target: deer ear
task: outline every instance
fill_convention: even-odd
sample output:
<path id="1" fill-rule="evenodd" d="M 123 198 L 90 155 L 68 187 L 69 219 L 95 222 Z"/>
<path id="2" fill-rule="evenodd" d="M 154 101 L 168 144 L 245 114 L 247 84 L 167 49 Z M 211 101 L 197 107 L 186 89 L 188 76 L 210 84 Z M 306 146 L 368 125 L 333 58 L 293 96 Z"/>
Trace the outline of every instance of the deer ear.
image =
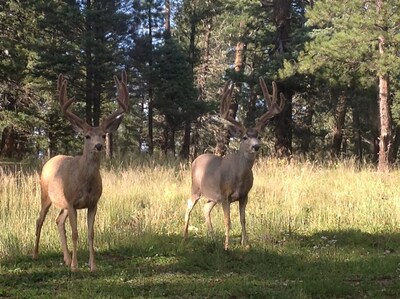
<path id="1" fill-rule="evenodd" d="M 229 125 L 228 128 L 229 133 L 232 137 L 241 138 L 244 133 L 244 132 L 241 127 L 240 127 L 233 125 Z"/>
<path id="2" fill-rule="evenodd" d="M 102 123 L 103 129 L 108 133 L 112 133 L 116 131 L 121 123 L 123 119 L 123 115 L 119 115 L 112 120 Z"/>

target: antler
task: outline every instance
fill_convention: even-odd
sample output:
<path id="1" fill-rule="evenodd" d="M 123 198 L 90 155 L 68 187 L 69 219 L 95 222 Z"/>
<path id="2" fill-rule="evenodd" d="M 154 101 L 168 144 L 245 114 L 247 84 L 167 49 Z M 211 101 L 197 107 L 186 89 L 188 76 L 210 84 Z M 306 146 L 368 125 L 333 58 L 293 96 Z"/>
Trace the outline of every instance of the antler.
<path id="1" fill-rule="evenodd" d="M 220 115 L 221 119 L 225 121 L 230 125 L 235 127 L 242 131 L 246 130 L 245 129 L 241 123 L 237 121 L 230 115 L 229 110 L 229 109 L 231 102 L 233 90 L 233 84 L 231 80 L 228 80 L 225 84 L 222 95 L 221 96 L 220 111 Z"/>
<path id="2" fill-rule="evenodd" d="M 107 125 L 107 124 L 111 122 L 117 118 L 128 110 L 128 101 L 129 95 L 127 87 L 127 75 L 125 70 L 123 70 L 121 74 L 121 80 L 116 76 L 113 77 L 116 85 L 117 91 L 117 101 L 119 104 L 119 108 L 116 110 L 106 118 L 104 119 L 103 123 Z"/>
<path id="3" fill-rule="evenodd" d="M 260 77 L 260 85 L 262 89 L 265 101 L 268 111 L 259 118 L 257 119 L 256 123 L 256 127 L 258 131 L 262 130 L 269 120 L 282 111 L 284 107 L 286 99 L 283 93 L 281 91 L 280 96 L 280 103 L 278 103 L 277 92 L 277 86 L 274 80 L 272 83 L 273 88 L 272 97 L 270 94 L 263 78 Z"/>
<path id="4" fill-rule="evenodd" d="M 67 81 L 61 73 L 58 77 L 57 86 L 57 90 L 61 106 L 61 110 L 72 123 L 77 125 L 81 127 L 85 124 L 86 124 L 85 120 L 82 119 L 73 113 L 69 110 L 68 109 L 74 100 L 74 98 L 68 99 L 67 94 Z"/>

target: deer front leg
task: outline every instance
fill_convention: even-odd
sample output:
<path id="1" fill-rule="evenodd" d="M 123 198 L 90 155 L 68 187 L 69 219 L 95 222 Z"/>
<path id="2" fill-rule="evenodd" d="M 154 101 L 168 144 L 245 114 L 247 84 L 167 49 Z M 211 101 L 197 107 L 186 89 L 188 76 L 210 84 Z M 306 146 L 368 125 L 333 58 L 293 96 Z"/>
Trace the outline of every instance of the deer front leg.
<path id="1" fill-rule="evenodd" d="M 93 242 L 94 238 L 94 223 L 97 210 L 97 206 L 96 206 L 92 208 L 88 208 L 87 221 L 88 231 L 88 235 L 89 255 L 89 261 L 90 271 L 92 272 L 96 271 L 95 258 L 95 254 Z"/>
<path id="2" fill-rule="evenodd" d="M 229 244 L 229 234 L 231 222 L 230 219 L 230 204 L 228 200 L 226 200 L 222 202 L 222 206 L 224 215 L 225 231 L 225 238 L 224 249 L 227 250 L 228 250 Z"/>
<path id="3" fill-rule="evenodd" d="M 64 210 L 61 210 L 57 218 L 56 217 L 56 222 L 60 237 L 61 245 L 64 257 L 64 261 L 67 266 L 71 266 L 71 257 L 69 252 L 68 249 L 66 237 L 65 225 L 65 221 L 68 216 L 68 210 L 66 209 L 62 209 Z"/>
<path id="4" fill-rule="evenodd" d="M 72 242 L 73 246 L 72 250 L 72 254 L 71 271 L 76 272 L 78 267 L 77 256 L 77 245 L 78 239 L 77 220 L 77 211 L 71 205 L 68 210 L 70 224 L 72 232 Z"/>
<path id="5" fill-rule="evenodd" d="M 241 199 L 239 199 L 239 208 L 240 220 L 242 231 L 242 235 L 241 242 L 242 246 L 248 246 L 248 239 L 247 235 L 246 226 L 245 211 L 248 199 L 247 195 L 245 198 Z"/>

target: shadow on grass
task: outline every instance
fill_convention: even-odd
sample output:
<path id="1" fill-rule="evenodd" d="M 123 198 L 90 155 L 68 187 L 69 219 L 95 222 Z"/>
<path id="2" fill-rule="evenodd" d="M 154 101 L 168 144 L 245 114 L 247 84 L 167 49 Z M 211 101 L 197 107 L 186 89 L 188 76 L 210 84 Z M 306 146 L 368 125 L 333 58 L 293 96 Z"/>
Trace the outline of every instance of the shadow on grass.
<path id="1" fill-rule="evenodd" d="M 372 234 L 360 231 L 361 230 L 346 230 L 342 231 L 323 231 L 316 233 L 311 236 L 305 236 L 297 235 L 296 237 L 302 240 L 303 246 L 317 241 L 335 245 L 337 247 L 356 249 L 382 250 L 386 251 L 395 252 L 396 250 L 400 250 L 399 246 L 400 242 L 400 234 L 393 234 L 388 233 L 384 234 Z"/>
<path id="2" fill-rule="evenodd" d="M 283 243 L 271 244 L 254 243 L 251 249 L 247 250 L 237 247 L 227 252 L 223 251 L 221 242 L 199 237 L 191 237 L 185 243 L 179 235 L 148 234 L 132 237 L 130 244 L 119 244 L 110 250 L 97 252 L 98 272 L 90 273 L 83 261 L 88 260 L 88 253 L 81 250 L 79 254 L 80 267 L 78 273 L 71 273 L 67 267 L 61 264 L 61 252 L 42 255 L 36 262 L 27 257 L 17 257 L 1 263 L 0 290 L 0 297 L 13 297 L 30 298 L 34 297 L 124 298 L 136 297 L 153 298 L 167 297 L 176 298 L 400 298 L 400 263 L 398 248 L 400 241 L 400 234 L 368 234 L 355 230 L 340 231 L 320 232 L 311 236 L 289 235 Z"/>

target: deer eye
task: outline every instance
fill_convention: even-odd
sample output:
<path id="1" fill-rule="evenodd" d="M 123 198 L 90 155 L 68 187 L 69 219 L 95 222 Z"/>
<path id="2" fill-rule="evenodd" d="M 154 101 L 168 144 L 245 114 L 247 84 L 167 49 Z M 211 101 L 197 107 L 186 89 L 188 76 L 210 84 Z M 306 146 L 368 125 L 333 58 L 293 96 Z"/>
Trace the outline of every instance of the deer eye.
<path id="1" fill-rule="evenodd" d="M 263 138 L 260 136 L 257 137 L 259 141 L 260 140 Z"/>
<path id="2" fill-rule="evenodd" d="M 92 137 L 90 135 L 86 135 L 85 138 L 86 139 L 90 139 Z"/>
<path id="3" fill-rule="evenodd" d="M 106 135 L 105 134 L 101 136 L 103 137 L 101 138 L 106 139 Z"/>
<path id="4" fill-rule="evenodd" d="M 241 139 L 246 140 L 249 138 L 246 136 L 247 135 L 243 136 L 243 138 Z"/>

